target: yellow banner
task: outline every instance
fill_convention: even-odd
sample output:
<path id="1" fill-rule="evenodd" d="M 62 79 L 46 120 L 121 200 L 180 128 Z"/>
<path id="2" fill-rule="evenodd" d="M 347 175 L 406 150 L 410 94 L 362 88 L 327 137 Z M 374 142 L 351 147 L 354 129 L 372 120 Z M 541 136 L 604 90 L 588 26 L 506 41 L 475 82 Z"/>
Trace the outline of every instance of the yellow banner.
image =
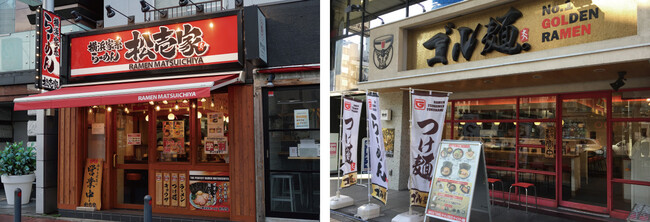
<path id="1" fill-rule="evenodd" d="M 424 192 L 412 189 L 411 191 L 410 189 L 410 205 L 413 206 L 417 206 L 426 207 L 426 205 L 428 198 L 428 192 Z"/>
<path id="2" fill-rule="evenodd" d="M 349 187 L 350 186 L 356 184 L 357 180 L 357 174 L 358 173 L 354 172 L 343 176 L 341 180 L 341 188 Z"/>
<path id="3" fill-rule="evenodd" d="M 387 189 L 383 187 L 379 186 L 375 184 L 372 184 L 372 196 L 374 197 L 380 201 L 385 204 L 387 203 Z"/>
<path id="4" fill-rule="evenodd" d="M 103 159 L 87 159 L 84 178 L 83 183 L 82 195 L 81 200 L 81 206 L 86 207 L 95 207 L 96 211 L 101 209 L 101 192 L 103 164 Z"/>

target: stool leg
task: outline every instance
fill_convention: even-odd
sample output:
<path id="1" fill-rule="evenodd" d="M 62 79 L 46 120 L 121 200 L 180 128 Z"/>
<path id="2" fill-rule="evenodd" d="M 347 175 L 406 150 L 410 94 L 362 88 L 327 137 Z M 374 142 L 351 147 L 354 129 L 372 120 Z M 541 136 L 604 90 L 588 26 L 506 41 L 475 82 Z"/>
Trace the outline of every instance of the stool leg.
<path id="1" fill-rule="evenodd" d="M 536 187 L 532 187 L 534 188 L 535 196 L 536 202 L 535 200 L 536 204 L 536 209 L 538 209 L 538 199 L 536 191 Z"/>
<path id="2" fill-rule="evenodd" d="M 505 200 L 505 198 L 503 198 L 503 193 L 505 192 L 504 187 L 504 185 L 502 181 L 499 181 L 501 185 L 502 190 L 501 188 L 502 194 L 502 199 Z"/>
<path id="3" fill-rule="evenodd" d="M 293 195 L 293 183 L 291 179 L 289 181 L 289 191 L 291 202 L 290 200 L 291 207 L 291 211 L 294 212 L 295 212 L 294 193 Z"/>
<path id="4" fill-rule="evenodd" d="M 528 191 L 527 193 L 528 189 L 529 188 L 525 188 L 526 200 L 526 213 L 528 213 L 527 209 L 528 207 Z"/>
<path id="5" fill-rule="evenodd" d="M 493 194 L 494 196 L 494 183 L 490 183 L 491 187 L 491 192 L 492 190 L 490 197 L 490 201 L 491 205 L 494 205 L 493 201 L 494 197 Z"/>
<path id="6" fill-rule="evenodd" d="M 511 194 L 512 186 L 510 186 L 509 191 L 508 198 L 508 202 L 507 209 L 509 209 L 510 202 L 510 198 Z"/>

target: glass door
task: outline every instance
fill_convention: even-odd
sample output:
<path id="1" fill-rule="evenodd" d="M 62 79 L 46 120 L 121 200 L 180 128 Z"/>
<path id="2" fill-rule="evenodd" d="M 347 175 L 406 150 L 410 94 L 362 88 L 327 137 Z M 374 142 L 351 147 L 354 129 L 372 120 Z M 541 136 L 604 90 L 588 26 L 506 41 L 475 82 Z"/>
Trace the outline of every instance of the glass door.
<path id="1" fill-rule="evenodd" d="M 303 219 L 317 219 L 319 212 L 319 178 L 320 110 L 319 89 L 317 84 L 312 86 L 264 88 L 263 93 L 265 149 L 265 172 L 266 208 L 267 216 L 276 217 L 289 217 Z"/>
<path id="2" fill-rule="evenodd" d="M 606 155 L 607 139 L 607 95 L 586 96 L 562 96 L 561 101 L 561 122 L 562 126 L 558 132 L 561 136 L 559 146 L 561 150 L 558 154 L 561 165 L 560 172 L 560 202 L 561 206 L 602 213 L 607 213 L 607 159 Z"/>
<path id="3" fill-rule="evenodd" d="M 144 105 L 123 105 L 125 106 L 115 107 L 116 123 L 116 145 L 113 157 L 114 176 L 116 187 L 115 203 L 118 208 L 142 208 L 143 200 L 144 196 L 148 194 L 148 183 L 149 179 L 148 170 L 149 130 L 149 118 L 148 106 Z"/>

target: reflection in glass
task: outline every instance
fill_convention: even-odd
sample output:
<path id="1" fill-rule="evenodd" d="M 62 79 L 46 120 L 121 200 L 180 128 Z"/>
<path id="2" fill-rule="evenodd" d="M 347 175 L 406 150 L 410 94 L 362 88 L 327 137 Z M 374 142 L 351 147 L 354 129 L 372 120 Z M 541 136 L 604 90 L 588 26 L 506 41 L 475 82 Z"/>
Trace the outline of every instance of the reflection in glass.
<path id="1" fill-rule="evenodd" d="M 650 118 L 650 90 L 645 91 L 636 91 L 616 92 L 612 94 L 612 118 Z"/>
<path id="2" fill-rule="evenodd" d="M 455 131 L 454 138 L 460 140 L 482 141 L 486 158 L 487 165 L 493 166 L 510 167 L 515 168 L 515 124 L 511 122 L 504 123 L 500 122 L 457 122 L 454 126 Z"/>
<path id="3" fill-rule="evenodd" d="M 541 97 L 526 97 L 520 98 L 519 113 L 519 117 L 522 119 L 551 119 L 555 117 L 556 101 L 556 96 L 543 96 Z"/>
<path id="4" fill-rule="evenodd" d="M 547 198 L 551 199 L 555 199 L 555 176 L 549 175 L 538 174 L 530 173 L 519 173 L 519 182 L 531 183 L 535 185 L 537 192 L 537 197 Z M 528 193 L 529 197 L 533 196 L 534 192 L 532 188 L 529 188 Z M 525 195 L 525 189 L 519 189 L 520 195 Z"/>
<path id="5" fill-rule="evenodd" d="M 628 184 L 616 183 L 612 183 L 613 200 L 612 200 L 613 208 L 619 210 L 631 211 L 636 204 L 643 205 L 641 204 L 650 205 L 650 186 Z"/>
<path id="6" fill-rule="evenodd" d="M 614 122 L 613 125 L 612 151 L 613 157 L 613 177 L 616 178 L 641 181 L 650 182 L 650 152 L 650 139 L 648 134 L 650 130 L 650 122 Z"/>
<path id="7" fill-rule="evenodd" d="M 228 93 L 217 93 L 208 98 L 203 98 L 196 100 L 197 104 L 197 118 L 200 120 L 198 126 L 200 134 L 199 142 L 197 146 L 197 156 L 198 162 L 213 163 L 229 163 L 229 149 L 230 143 L 228 135 L 229 116 L 228 115 Z"/>
<path id="8" fill-rule="evenodd" d="M 156 105 L 160 107 L 160 109 L 157 113 L 156 121 L 157 139 L 156 143 L 157 159 L 160 162 L 189 162 L 190 140 L 189 113 L 191 103 L 180 100 L 174 100 L 161 103 Z"/>
<path id="9" fill-rule="evenodd" d="M 503 98 L 501 99 L 492 99 L 472 100 L 456 101 L 454 106 L 455 110 L 455 119 L 460 120 L 484 120 L 507 119 L 516 119 L 516 98 Z"/>
<path id="10" fill-rule="evenodd" d="M 133 105 L 123 105 L 119 106 L 114 109 L 117 115 L 117 160 L 117 164 L 132 163 L 147 163 L 148 157 L 148 122 L 146 118 L 148 106 L 144 104 L 137 104 Z"/>

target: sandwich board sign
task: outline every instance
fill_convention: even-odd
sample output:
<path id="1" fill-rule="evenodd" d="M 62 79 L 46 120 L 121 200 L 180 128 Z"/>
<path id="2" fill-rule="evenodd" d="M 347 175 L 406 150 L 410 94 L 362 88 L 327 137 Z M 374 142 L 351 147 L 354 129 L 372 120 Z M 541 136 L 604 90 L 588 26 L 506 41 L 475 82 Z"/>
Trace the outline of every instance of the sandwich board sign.
<path id="1" fill-rule="evenodd" d="M 473 141 L 443 140 L 439 147 L 434 170 L 434 175 L 431 184 L 425 212 L 426 216 L 449 221 L 469 222 L 471 213 L 487 214 L 491 222 L 490 206 L 489 203 L 489 194 L 485 164 L 484 155 L 481 142 Z"/>

